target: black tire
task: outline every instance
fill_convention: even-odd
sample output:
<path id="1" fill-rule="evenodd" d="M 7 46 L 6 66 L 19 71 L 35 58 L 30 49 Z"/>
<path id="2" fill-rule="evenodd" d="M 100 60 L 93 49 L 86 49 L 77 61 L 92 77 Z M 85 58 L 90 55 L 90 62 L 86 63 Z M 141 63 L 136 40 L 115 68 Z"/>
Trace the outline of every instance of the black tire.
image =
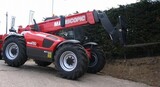
<path id="1" fill-rule="evenodd" d="M 0 54 L 0 60 L 2 60 L 2 55 Z M 1 53 L 1 52 L 0 52 Z"/>
<path id="2" fill-rule="evenodd" d="M 84 74 L 87 70 L 88 64 L 88 59 L 85 51 L 83 47 L 79 45 L 73 44 L 65 44 L 61 46 L 57 49 L 57 50 L 54 57 L 55 59 L 55 66 L 57 70 L 59 75 L 64 78 L 70 79 L 74 80 L 72 79 L 76 79 L 84 75 Z"/>
<path id="3" fill-rule="evenodd" d="M 0 53 L 0 60 L 2 60 L 2 51 L 0 51 L 1 55 Z"/>
<path id="4" fill-rule="evenodd" d="M 14 67 L 18 67 L 22 65 L 27 61 L 26 48 L 25 42 L 23 38 L 17 37 L 10 37 L 4 42 L 3 49 L 3 58 L 8 65 Z"/>
<path id="5" fill-rule="evenodd" d="M 47 62 L 39 60 L 34 60 L 34 61 L 38 66 L 42 66 L 45 67 L 51 64 L 53 62 Z"/>
<path id="6" fill-rule="evenodd" d="M 106 63 L 106 59 L 104 54 L 103 51 L 100 50 L 96 48 L 92 48 L 91 51 L 91 59 L 89 59 L 89 64 L 87 72 L 90 73 L 94 73 L 94 74 L 101 71 L 104 67 Z"/>

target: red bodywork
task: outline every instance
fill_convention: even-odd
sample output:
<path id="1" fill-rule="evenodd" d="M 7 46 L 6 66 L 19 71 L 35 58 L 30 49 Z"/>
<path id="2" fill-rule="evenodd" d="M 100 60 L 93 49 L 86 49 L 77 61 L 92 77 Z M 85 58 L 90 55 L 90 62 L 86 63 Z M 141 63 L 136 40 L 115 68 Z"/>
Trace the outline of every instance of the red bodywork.
<path id="1" fill-rule="evenodd" d="M 65 27 L 62 27 L 60 23 L 61 19 L 59 18 L 54 19 L 42 22 L 37 24 L 39 26 L 40 32 L 33 29 L 34 27 L 34 25 L 28 25 L 28 26 L 24 28 L 21 26 L 19 26 L 18 30 L 18 34 L 22 34 L 24 37 L 26 42 L 27 52 L 28 57 L 34 58 L 37 57 L 45 58 L 46 57 L 51 59 L 53 57 L 49 56 L 47 56 L 51 54 L 52 53 L 54 53 L 57 47 L 61 42 L 65 41 L 65 39 L 61 37 L 54 35 L 54 33 L 65 28 L 66 29 L 74 27 L 86 25 L 90 24 L 94 24 L 96 23 L 94 17 L 93 11 L 88 11 L 88 12 L 76 14 L 68 16 L 65 17 Z M 86 48 L 86 53 L 87 53 L 90 58 L 90 51 L 87 49 Z M 5 36 L 1 35 L 0 38 L 1 42 L 3 41 L 3 37 L 6 37 L 6 34 Z M 47 46 L 46 45 L 46 44 L 51 43 L 51 45 Z M 2 48 L 2 43 L 0 43 L 0 47 Z M 48 43 L 45 43 L 46 40 Z"/>
<path id="2" fill-rule="evenodd" d="M 28 48 L 33 48 L 45 51 L 51 52 L 55 52 L 56 48 L 61 42 L 65 41 L 65 39 L 61 37 L 54 35 L 54 33 L 65 28 L 65 29 L 73 27 L 81 26 L 89 24 L 95 24 L 94 16 L 92 11 L 91 11 L 89 12 L 88 12 L 77 14 L 72 15 L 68 16 L 65 17 L 65 27 L 61 27 L 60 22 L 60 18 L 58 18 L 47 21 L 39 23 L 38 24 L 39 27 L 41 32 L 33 31 L 32 30 L 32 29 L 34 25 L 29 25 L 25 28 L 22 28 L 22 26 L 19 26 L 18 33 L 22 33 L 22 31 L 25 38 L 27 45 Z M 47 48 L 42 46 L 43 44 L 44 39 L 46 39 L 50 40 L 54 42 L 51 46 Z M 86 51 L 89 57 L 90 57 L 90 51 L 86 49 Z"/>
<path id="3" fill-rule="evenodd" d="M 66 39 L 57 36 L 45 33 L 41 32 L 31 31 L 25 31 L 24 35 L 26 42 L 27 40 L 26 44 L 27 42 L 27 47 L 38 48 L 44 50 L 53 52 L 58 44 L 65 40 Z M 55 43 L 53 45 L 47 48 L 42 46 L 43 44 L 44 39 L 47 39 L 52 41 Z M 29 42 L 37 42 L 34 44 L 29 44 Z"/>
<path id="4" fill-rule="evenodd" d="M 2 48 L 3 44 L 3 42 L 6 36 L 9 36 L 6 34 L 2 35 L 0 35 L 0 49 Z M 1 53 L 1 50 L 0 51 Z"/>

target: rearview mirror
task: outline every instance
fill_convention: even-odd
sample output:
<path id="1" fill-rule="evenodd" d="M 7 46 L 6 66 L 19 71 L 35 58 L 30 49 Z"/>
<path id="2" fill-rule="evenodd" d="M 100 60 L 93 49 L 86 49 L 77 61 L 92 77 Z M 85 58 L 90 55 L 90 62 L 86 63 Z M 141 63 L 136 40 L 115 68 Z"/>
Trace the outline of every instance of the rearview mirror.
<path id="1" fill-rule="evenodd" d="M 11 28 L 8 30 L 11 32 L 16 32 L 15 28 L 14 30 L 15 22 L 15 16 L 12 16 L 11 23 Z"/>
<path id="2" fill-rule="evenodd" d="M 11 24 L 11 28 L 13 28 L 15 25 L 15 16 L 12 16 Z"/>

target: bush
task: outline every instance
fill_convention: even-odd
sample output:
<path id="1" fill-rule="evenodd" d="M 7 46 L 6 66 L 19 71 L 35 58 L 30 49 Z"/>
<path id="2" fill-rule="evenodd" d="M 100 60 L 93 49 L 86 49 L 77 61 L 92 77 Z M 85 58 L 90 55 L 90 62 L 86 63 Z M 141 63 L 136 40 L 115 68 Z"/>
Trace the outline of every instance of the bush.
<path id="1" fill-rule="evenodd" d="M 108 16 L 110 20 L 113 23 L 114 27 L 117 23 L 117 19 L 119 15 L 123 16 L 126 20 L 128 29 L 127 40 L 127 44 L 147 43 L 154 42 L 158 42 L 160 41 L 159 36 L 160 38 L 160 2 L 158 1 L 153 1 L 155 2 L 143 0 L 142 1 L 137 3 L 126 5 L 120 5 L 119 8 L 114 8 L 105 11 Z M 114 47 L 108 35 L 107 36 L 105 31 L 100 24 L 96 24 L 98 25 L 90 26 L 85 27 L 91 29 L 85 29 L 86 34 L 89 38 L 90 41 L 94 41 L 98 43 L 99 43 L 100 47 L 104 49 L 107 55 L 108 54 L 110 58 L 111 57 L 113 56 L 116 57 L 120 57 L 124 56 L 124 50 L 122 47 L 116 45 Z M 139 52 L 141 52 L 143 56 L 149 53 L 145 51 L 147 49 L 141 49 L 145 47 L 141 47 L 139 48 L 125 49 L 125 53 L 126 51 L 128 53 L 130 57 L 137 55 L 139 55 Z M 151 46 L 150 49 L 155 48 L 152 50 L 158 50 L 158 47 L 160 46 Z M 144 52 L 146 53 L 143 53 Z"/>

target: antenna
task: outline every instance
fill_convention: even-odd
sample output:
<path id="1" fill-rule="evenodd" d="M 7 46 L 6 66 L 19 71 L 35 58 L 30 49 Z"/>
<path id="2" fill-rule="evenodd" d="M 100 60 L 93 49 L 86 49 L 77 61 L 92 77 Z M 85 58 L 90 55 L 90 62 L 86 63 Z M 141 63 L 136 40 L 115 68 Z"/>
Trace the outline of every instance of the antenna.
<path id="1" fill-rule="evenodd" d="M 15 16 L 12 16 L 11 25 L 11 29 L 14 28 L 15 24 Z"/>

